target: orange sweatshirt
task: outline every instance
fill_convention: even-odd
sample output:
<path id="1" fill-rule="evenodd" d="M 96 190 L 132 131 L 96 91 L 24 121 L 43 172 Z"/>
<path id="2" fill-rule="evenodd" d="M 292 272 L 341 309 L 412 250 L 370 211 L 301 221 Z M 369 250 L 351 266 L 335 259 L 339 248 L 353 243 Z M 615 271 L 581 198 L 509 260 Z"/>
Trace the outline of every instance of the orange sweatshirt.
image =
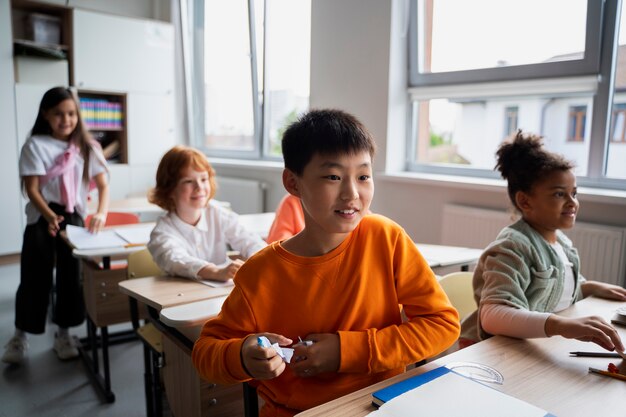
<path id="1" fill-rule="evenodd" d="M 271 243 L 278 240 L 282 240 L 293 236 L 301 231 L 305 227 L 303 210 L 299 198 L 288 193 L 280 202 L 276 210 L 275 217 L 268 234 L 267 242 Z"/>
<path id="2" fill-rule="evenodd" d="M 271 380 L 258 381 L 257 391 L 265 401 L 261 416 L 289 416 L 403 372 L 406 365 L 434 356 L 449 347 L 458 337 L 460 328 L 458 316 L 428 265 L 404 230 L 391 220 L 378 215 L 369 215 L 364 218 L 353 232 L 334 250 L 320 257 L 300 257 L 285 251 L 277 241 L 254 255 L 237 272 L 234 289 L 225 302 L 219 315 L 205 324 L 192 352 L 193 363 L 203 378 L 221 384 L 247 381 L 251 379 L 242 366 L 240 352 L 243 339 L 250 334 L 265 332 L 278 333 L 295 340 L 310 333 L 338 333 L 340 340 L 340 366 L 338 372 L 300 379 L 287 367 L 281 375 Z M 403 323 L 398 305 L 402 305 L 409 321 Z"/>

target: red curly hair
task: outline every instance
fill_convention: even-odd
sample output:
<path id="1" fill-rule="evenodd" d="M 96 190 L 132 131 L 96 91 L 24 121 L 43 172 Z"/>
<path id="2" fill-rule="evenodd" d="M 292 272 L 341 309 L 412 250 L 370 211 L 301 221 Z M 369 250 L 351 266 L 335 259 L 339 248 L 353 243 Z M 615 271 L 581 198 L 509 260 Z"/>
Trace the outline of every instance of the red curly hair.
<path id="1" fill-rule="evenodd" d="M 197 171 L 205 171 L 209 174 L 210 192 L 209 200 L 214 197 L 217 187 L 215 179 L 215 172 L 204 154 L 193 148 L 186 146 L 179 145 L 172 148 L 163 156 L 159 164 L 156 175 L 156 187 L 150 190 L 148 200 L 152 203 L 157 205 L 170 213 L 175 210 L 175 203 L 172 197 L 172 194 L 182 176 L 182 172 L 189 167 Z"/>

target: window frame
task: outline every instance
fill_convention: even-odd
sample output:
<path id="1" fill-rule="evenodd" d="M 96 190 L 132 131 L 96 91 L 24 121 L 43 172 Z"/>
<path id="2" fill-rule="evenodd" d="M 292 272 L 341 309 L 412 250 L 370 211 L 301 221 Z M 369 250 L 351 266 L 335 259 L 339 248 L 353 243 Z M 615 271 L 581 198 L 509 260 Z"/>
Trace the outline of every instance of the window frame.
<path id="1" fill-rule="evenodd" d="M 565 95 L 568 85 L 577 93 L 593 93 L 591 114 L 586 121 L 590 140 L 588 154 L 588 166 L 587 175 L 578 177 L 578 185 L 590 187 L 626 189 L 626 180 L 605 177 L 610 139 L 614 80 L 613 65 L 617 57 L 619 20 L 622 0 L 587 1 L 587 11 L 585 49 L 583 58 L 569 61 L 552 62 L 513 66 L 434 73 L 419 73 L 417 26 L 420 20 L 418 9 L 423 0 L 409 0 L 409 30 L 408 47 L 409 69 L 408 101 L 409 114 L 406 138 L 407 154 L 405 169 L 410 172 L 490 178 L 500 178 L 493 170 L 448 164 L 428 164 L 419 162 L 415 159 L 417 144 L 417 127 L 419 101 L 440 98 L 453 99 L 510 96 L 527 91 L 528 86 L 539 91 L 543 88 L 559 90 L 554 84 L 562 84 L 562 91 Z M 578 84 L 578 80 L 586 80 L 587 85 Z"/>
<path id="2" fill-rule="evenodd" d="M 192 94 L 193 99 L 191 103 L 193 118 L 189 123 L 191 128 L 190 140 L 192 144 L 210 157 L 230 159 L 273 161 L 282 161 L 282 156 L 270 154 L 269 114 L 265 110 L 264 103 L 268 103 L 270 91 L 265 87 L 268 75 L 266 55 L 268 47 L 265 28 L 263 28 L 263 49 L 262 53 L 257 50 L 257 27 L 255 6 L 259 4 L 263 5 L 263 24 L 267 25 L 268 0 L 247 0 L 249 35 L 251 79 L 252 90 L 253 122 L 254 129 L 253 138 L 253 150 L 216 149 L 207 147 L 204 142 L 205 138 L 204 127 L 205 102 L 204 91 L 204 24 L 205 0 L 192 0 L 188 19 L 192 22 L 193 28 L 192 32 L 187 32 L 193 49 L 193 56 L 188 64 L 192 69 L 190 76 L 192 91 L 202 91 L 202 94 Z M 259 77 L 259 66 L 262 66 L 262 77 Z"/>

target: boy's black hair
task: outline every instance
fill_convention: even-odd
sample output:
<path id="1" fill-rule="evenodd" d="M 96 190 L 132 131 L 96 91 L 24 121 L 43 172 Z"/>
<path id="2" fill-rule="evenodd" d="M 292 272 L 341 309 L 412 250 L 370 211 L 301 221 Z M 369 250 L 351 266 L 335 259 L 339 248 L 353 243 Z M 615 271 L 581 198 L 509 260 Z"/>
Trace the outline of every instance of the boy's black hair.
<path id="1" fill-rule="evenodd" d="M 282 150 L 285 167 L 297 175 L 302 175 L 305 167 L 316 154 L 326 155 L 341 154 L 355 154 L 362 151 L 366 151 L 373 157 L 376 149 L 376 145 L 372 136 L 362 123 L 354 116 L 343 111 L 334 109 L 325 109 L 321 110 L 312 110 L 302 115 L 285 130 L 282 140 Z"/>
<path id="2" fill-rule="evenodd" d="M 508 196 L 516 208 L 515 196 L 518 191 L 529 193 L 536 183 L 555 171 L 566 171 L 571 169 L 575 166 L 572 162 L 567 160 L 561 155 L 547 151 L 543 146 L 542 137 L 537 135 L 523 133 L 522 130 L 518 130 L 511 138 L 501 144 L 496 153 L 497 161 L 495 168 L 500 171 L 502 177 L 507 180 Z"/>

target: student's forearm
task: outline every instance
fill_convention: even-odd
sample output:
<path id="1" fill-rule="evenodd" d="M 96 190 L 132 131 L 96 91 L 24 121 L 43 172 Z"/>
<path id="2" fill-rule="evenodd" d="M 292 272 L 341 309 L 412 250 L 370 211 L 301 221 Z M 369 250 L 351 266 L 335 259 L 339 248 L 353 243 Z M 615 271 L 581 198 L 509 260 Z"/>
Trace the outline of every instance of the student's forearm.
<path id="1" fill-rule="evenodd" d="M 106 177 L 104 173 L 103 173 L 96 176 L 95 180 L 98 191 L 98 204 L 97 213 L 106 215 L 108 211 L 109 203 L 109 188 Z"/>
<path id="2" fill-rule="evenodd" d="M 56 213 L 48 207 L 48 202 L 44 199 L 39 190 L 39 182 L 38 177 L 25 177 L 25 187 L 27 195 L 29 199 L 40 213 L 42 214 L 45 219 L 49 222 L 56 217 Z"/>
<path id="3" fill-rule="evenodd" d="M 482 329 L 486 332 L 493 335 L 502 335 L 520 338 L 534 338 L 547 336 L 546 331 L 546 322 L 551 313 L 546 313 L 524 310 L 501 304 L 486 304 L 481 307 L 480 319 Z"/>

